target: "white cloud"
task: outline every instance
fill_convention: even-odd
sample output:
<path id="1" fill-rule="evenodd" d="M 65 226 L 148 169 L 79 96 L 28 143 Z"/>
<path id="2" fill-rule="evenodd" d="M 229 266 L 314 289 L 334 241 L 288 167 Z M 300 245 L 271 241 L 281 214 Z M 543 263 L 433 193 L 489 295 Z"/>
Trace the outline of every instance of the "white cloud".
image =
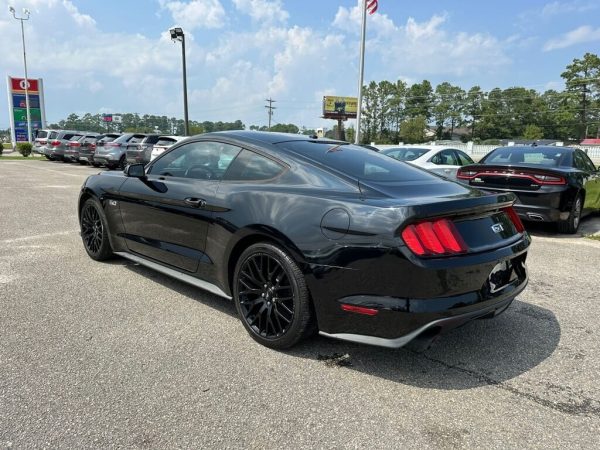
<path id="1" fill-rule="evenodd" d="M 459 76 L 473 72 L 481 73 L 495 70 L 497 67 L 509 64 L 510 60 L 504 51 L 505 44 L 487 33 L 472 33 L 460 32 L 452 34 L 444 29 L 447 18 L 446 14 L 432 16 L 428 21 L 420 22 L 409 16 L 405 25 L 397 25 L 385 15 L 378 13 L 368 18 L 367 31 L 367 56 L 373 58 L 374 52 L 381 64 L 405 77 L 414 78 L 416 73 L 420 76 L 435 75 L 452 75 Z M 358 1 L 357 6 L 351 8 L 339 7 L 332 25 L 346 31 L 360 30 L 361 13 Z"/>
<path id="2" fill-rule="evenodd" d="M 566 48 L 578 44 L 600 41 L 600 28 L 594 28 L 588 25 L 584 25 L 555 38 L 548 40 L 545 44 L 543 48 L 544 51 L 548 51 Z"/>
<path id="3" fill-rule="evenodd" d="M 62 4 L 77 24 L 78 25 L 84 27 L 93 27 L 96 25 L 96 21 L 89 15 L 80 13 L 78 9 L 71 1 L 67 0 L 63 0 Z"/>
<path id="4" fill-rule="evenodd" d="M 220 28 L 224 26 L 226 15 L 223 7 L 219 0 L 193 0 L 188 2 L 182 1 L 174 1 L 160 0 L 159 2 L 162 8 L 168 10 L 171 14 L 175 22 L 190 31 L 199 28 L 207 28 L 211 29 Z"/>
<path id="5" fill-rule="evenodd" d="M 569 13 L 579 13 L 586 12 L 597 9 L 600 7 L 597 3 L 593 3 L 588 1 L 555 1 L 544 5 L 541 11 L 542 16 L 548 17 L 551 16 L 561 15 Z"/>
<path id="6" fill-rule="evenodd" d="M 289 17 L 289 13 L 283 9 L 283 5 L 281 0 L 233 0 L 235 7 L 240 11 L 248 15 L 255 21 L 270 23 L 285 22 Z"/>

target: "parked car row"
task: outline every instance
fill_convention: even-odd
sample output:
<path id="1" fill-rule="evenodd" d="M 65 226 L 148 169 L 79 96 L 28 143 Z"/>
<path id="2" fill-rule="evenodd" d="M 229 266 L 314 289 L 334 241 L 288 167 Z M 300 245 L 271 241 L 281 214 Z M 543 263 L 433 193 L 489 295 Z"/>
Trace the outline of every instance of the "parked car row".
<path id="1" fill-rule="evenodd" d="M 90 164 L 96 166 L 105 166 L 110 169 L 123 168 L 130 163 L 148 163 L 153 158 L 161 154 L 172 145 L 185 138 L 178 136 L 138 133 L 107 133 L 103 134 L 92 132 L 69 130 L 39 130 L 35 138 L 33 151 L 43 155 L 48 159 L 69 162 L 78 162 L 82 164 Z"/>

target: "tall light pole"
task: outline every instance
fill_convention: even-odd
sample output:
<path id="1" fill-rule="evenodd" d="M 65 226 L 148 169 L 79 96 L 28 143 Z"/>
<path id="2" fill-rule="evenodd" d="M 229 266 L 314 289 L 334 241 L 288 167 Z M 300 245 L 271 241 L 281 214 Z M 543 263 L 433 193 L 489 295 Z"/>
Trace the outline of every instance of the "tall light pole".
<path id="1" fill-rule="evenodd" d="M 24 28 L 23 21 L 29 20 L 30 12 L 27 8 L 22 9 L 23 17 L 17 17 L 14 7 L 9 6 L 9 10 L 12 14 L 15 19 L 20 21 L 21 25 L 22 38 L 23 54 L 25 77 L 24 87 L 25 87 L 26 110 L 27 124 L 27 130 L 28 142 L 32 141 L 31 119 L 30 114 L 30 105 L 28 92 L 29 84 L 27 68 L 26 53 L 25 41 L 24 34 Z"/>
<path id="2" fill-rule="evenodd" d="M 170 36 L 173 41 L 180 41 L 182 44 L 182 53 L 183 75 L 183 83 L 184 105 L 184 132 L 185 136 L 189 136 L 188 106 L 187 91 L 187 82 L 186 65 L 185 42 L 185 36 L 183 31 L 181 27 L 177 27 L 169 30 L 170 32 Z"/>

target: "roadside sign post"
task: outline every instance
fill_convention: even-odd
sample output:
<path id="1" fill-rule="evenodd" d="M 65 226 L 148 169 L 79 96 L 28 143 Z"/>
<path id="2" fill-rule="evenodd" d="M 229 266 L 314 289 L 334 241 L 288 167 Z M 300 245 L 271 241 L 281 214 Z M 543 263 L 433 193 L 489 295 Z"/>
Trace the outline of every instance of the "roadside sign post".
<path id="1" fill-rule="evenodd" d="M 11 128 L 11 140 L 14 146 L 18 142 L 31 142 L 34 131 L 46 127 L 45 108 L 43 90 L 43 79 L 27 79 L 7 76 L 7 86 L 10 126 Z"/>
<path id="2" fill-rule="evenodd" d="M 344 121 L 357 117 L 357 111 L 358 101 L 356 97 L 347 97 L 325 96 L 323 98 L 323 118 L 336 120 L 338 124 L 336 139 L 345 140 Z"/>

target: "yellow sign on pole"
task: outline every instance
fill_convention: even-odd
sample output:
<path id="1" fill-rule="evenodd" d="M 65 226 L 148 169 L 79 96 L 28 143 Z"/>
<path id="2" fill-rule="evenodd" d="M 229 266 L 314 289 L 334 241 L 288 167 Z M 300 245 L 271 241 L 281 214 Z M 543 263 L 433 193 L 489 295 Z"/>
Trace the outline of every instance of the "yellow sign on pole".
<path id="1" fill-rule="evenodd" d="M 342 119 L 356 118 L 358 101 L 356 97 L 323 96 L 323 118 Z"/>

